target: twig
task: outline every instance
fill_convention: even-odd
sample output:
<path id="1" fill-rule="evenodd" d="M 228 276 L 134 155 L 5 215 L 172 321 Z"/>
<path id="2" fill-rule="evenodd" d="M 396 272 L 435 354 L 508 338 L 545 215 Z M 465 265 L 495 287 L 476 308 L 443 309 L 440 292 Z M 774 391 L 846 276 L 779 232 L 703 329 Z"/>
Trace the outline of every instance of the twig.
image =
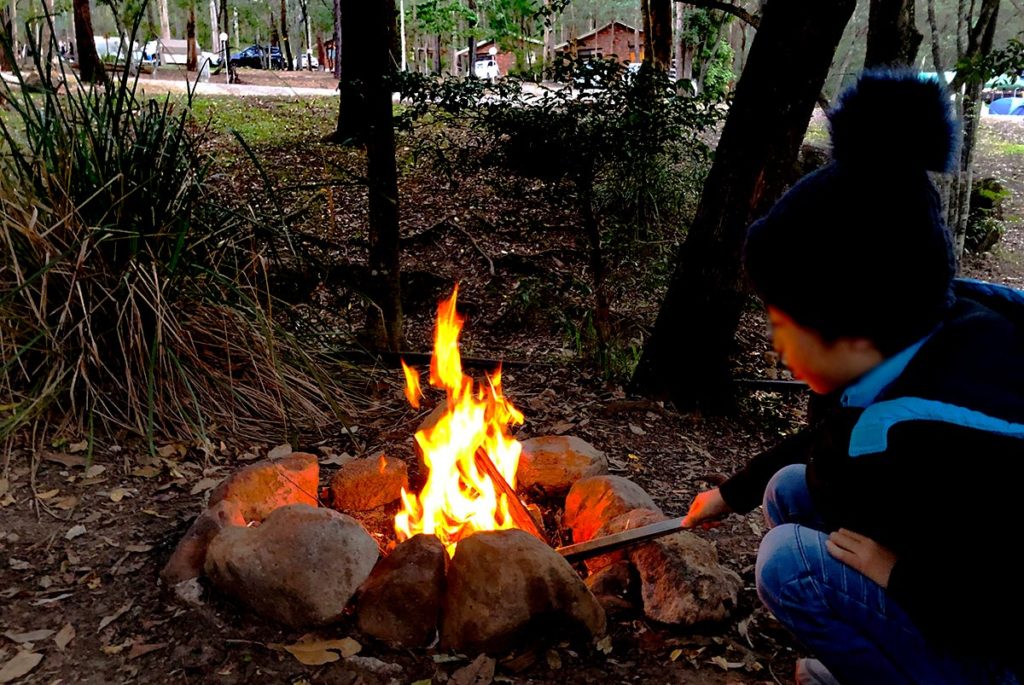
<path id="1" fill-rule="evenodd" d="M 475 451 L 475 461 L 478 467 L 490 477 L 500 492 L 505 495 L 508 502 L 509 512 L 517 527 L 533 535 L 547 544 L 549 543 L 544 534 L 540 531 L 529 512 L 522 503 L 517 494 L 501 474 L 491 460 L 484 449 L 480 448 Z"/>
<path id="2" fill-rule="evenodd" d="M 475 239 L 464 229 L 460 226 L 453 223 L 452 225 L 459 231 L 468 238 L 477 251 L 485 258 L 489 265 L 489 272 L 491 276 L 496 275 L 493 261 L 487 253 L 483 250 Z"/>

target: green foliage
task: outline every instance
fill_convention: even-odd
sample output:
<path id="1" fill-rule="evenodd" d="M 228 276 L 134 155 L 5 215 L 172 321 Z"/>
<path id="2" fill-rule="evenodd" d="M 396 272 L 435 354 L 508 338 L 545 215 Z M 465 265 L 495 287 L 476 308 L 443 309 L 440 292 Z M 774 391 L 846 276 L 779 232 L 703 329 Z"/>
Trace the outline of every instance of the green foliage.
<path id="1" fill-rule="evenodd" d="M 972 187 L 970 203 L 970 208 L 964 245 L 965 249 L 977 253 L 986 252 L 996 245 L 1005 232 L 1003 204 L 1012 194 L 995 178 L 983 178 L 975 181 Z"/>
<path id="2" fill-rule="evenodd" d="M 1024 42 L 1019 38 L 1009 39 L 1005 47 L 983 55 L 978 55 L 960 60 L 955 66 L 958 76 L 963 76 L 965 83 L 983 83 L 992 78 L 1007 74 L 1015 74 L 1024 71 Z"/>

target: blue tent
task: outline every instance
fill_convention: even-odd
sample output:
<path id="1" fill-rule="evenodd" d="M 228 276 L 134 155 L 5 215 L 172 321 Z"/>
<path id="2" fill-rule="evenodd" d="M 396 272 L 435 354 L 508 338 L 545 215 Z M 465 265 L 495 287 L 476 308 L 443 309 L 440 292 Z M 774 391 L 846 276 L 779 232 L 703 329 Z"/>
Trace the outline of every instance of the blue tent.
<path id="1" fill-rule="evenodd" d="M 1024 97 L 1008 97 L 995 100 L 989 106 L 989 114 L 1013 115 L 1024 116 Z"/>

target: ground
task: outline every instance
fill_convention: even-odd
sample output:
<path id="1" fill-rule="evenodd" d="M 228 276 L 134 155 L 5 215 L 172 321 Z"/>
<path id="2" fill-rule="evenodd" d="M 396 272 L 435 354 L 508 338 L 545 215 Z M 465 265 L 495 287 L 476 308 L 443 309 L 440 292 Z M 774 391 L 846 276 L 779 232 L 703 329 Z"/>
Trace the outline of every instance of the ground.
<path id="1" fill-rule="evenodd" d="M 213 595 L 200 608 L 182 604 L 160 586 L 156 574 L 218 480 L 276 445 L 238 444 L 227 436 L 214 452 L 205 454 L 168 440 L 154 456 L 132 438 L 103 441 L 90 456 L 81 435 L 55 426 L 40 453 L 12 444 L 4 451 L 0 496 L 0 665 L 8 661 L 26 639 L 43 658 L 24 683 L 345 683 L 377 681 L 366 665 L 305 666 L 274 645 L 293 643 L 301 636 L 268 624 Z M 469 320 L 464 335 L 464 355 L 505 360 L 505 392 L 527 416 L 520 438 L 554 433 L 578 435 L 608 453 L 613 471 L 641 483 L 668 515 L 684 514 L 693 495 L 741 466 L 746 458 L 801 425 L 806 397 L 749 391 L 729 418 L 683 414 L 626 396 L 616 380 L 608 381 L 576 358 L 587 342 L 578 302 L 585 301 L 584 255 L 575 243 L 571 215 L 543 187 L 482 169 L 458 183 L 415 156 L 415 140 L 403 136 L 403 236 L 428 235 L 404 246 L 405 268 L 421 280 L 407 305 L 409 349 L 428 351 L 433 302 L 458 281 Z M 610 617 L 611 650 L 567 643 L 514 655 L 498 664 L 499 681 L 544 683 L 628 682 L 789 683 L 798 648 L 759 604 L 753 586 L 753 564 L 763 524 L 757 511 L 700 534 L 717 545 L 722 562 L 743 577 L 740 606 L 731 622 L 685 631 L 657 625 L 637 613 Z M 262 194 L 255 170 L 223 130 L 236 127 L 253 143 L 288 207 L 306 207 L 295 214 L 296 231 L 322 236 L 335 265 L 358 264 L 364 257 L 362 191 L 350 183 L 314 184 L 339 168 L 353 170 L 356 153 L 309 141 L 330 132 L 334 101 L 283 101 L 260 98 L 242 105 L 232 100 L 203 100 L 197 108 L 218 133 L 214 145 L 226 193 Z M 994 253 L 966 260 L 965 273 L 1024 286 L 1024 121 L 983 120 L 978 165 L 982 174 L 1000 176 L 1010 190 L 1008 232 Z M 394 369 L 366 369 L 375 407 L 355 417 L 354 430 L 293 445 L 323 455 L 322 480 L 330 479 L 330 454 L 385 452 L 411 460 L 411 437 L 424 412 L 408 409 Z M 401 667 L 397 682 L 443 681 L 475 657 L 391 650 L 364 639 L 346 622 L 320 633 L 327 638 L 355 637 L 365 654 Z M 295 297 L 332 325 L 352 328 L 363 313 L 326 278 L 296 290 Z M 617 323 L 625 339 L 654 319 L 660 285 L 632 298 L 628 264 L 620 268 L 615 296 Z M 740 332 L 739 369 L 776 376 L 758 312 L 752 307 Z M 369 523 L 378 535 L 384 530 L 385 512 Z M 463 671 L 450 682 L 472 682 Z M 820 120 L 809 135 L 820 135 Z"/>

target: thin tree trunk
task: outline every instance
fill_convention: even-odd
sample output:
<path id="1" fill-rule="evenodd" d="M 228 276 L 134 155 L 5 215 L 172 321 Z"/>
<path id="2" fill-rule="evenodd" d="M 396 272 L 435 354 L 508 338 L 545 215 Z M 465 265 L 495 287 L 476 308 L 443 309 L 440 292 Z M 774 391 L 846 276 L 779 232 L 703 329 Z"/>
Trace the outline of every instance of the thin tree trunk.
<path id="1" fill-rule="evenodd" d="M 594 180 L 595 170 L 592 162 L 580 172 L 576 182 L 584 231 L 588 245 L 588 255 L 594 294 L 594 328 L 597 339 L 597 364 L 603 370 L 607 370 L 608 355 L 610 336 L 610 306 L 606 283 L 606 267 L 603 253 L 599 219 L 594 210 Z"/>
<path id="2" fill-rule="evenodd" d="M 672 0 L 647 0 L 650 14 L 650 22 L 652 35 L 650 43 L 653 51 L 652 65 L 666 72 L 671 64 L 672 52 Z"/>
<path id="3" fill-rule="evenodd" d="M 967 11 L 967 0 L 958 0 L 956 32 L 956 43 L 958 60 L 965 54 L 965 40 L 970 18 Z"/>
<path id="4" fill-rule="evenodd" d="M 74 19 L 80 79 L 84 82 L 96 82 L 105 79 L 105 71 L 96 49 L 92 27 L 89 0 L 73 0 Z"/>
<path id="5" fill-rule="evenodd" d="M 361 57 L 366 64 L 363 73 L 365 79 L 369 119 L 366 139 L 369 219 L 369 256 L 370 280 L 368 291 L 375 305 L 369 308 L 367 316 L 367 332 L 376 348 L 399 352 L 403 345 L 403 327 L 400 285 L 399 234 L 399 216 L 396 155 L 391 90 L 386 76 L 393 71 L 394 57 L 391 45 L 394 34 L 392 13 L 378 3 L 369 3 L 368 23 L 360 28 L 368 34 L 367 50 Z"/>
<path id="6" fill-rule="evenodd" d="M 442 70 L 441 50 L 442 48 L 442 38 L 440 34 L 437 34 L 434 38 L 433 63 L 433 73 L 441 76 Z"/>
<path id="7" fill-rule="evenodd" d="M 194 1 L 189 10 L 189 15 L 186 27 L 187 45 L 187 55 L 186 70 L 190 72 L 196 72 L 198 67 L 198 58 L 196 46 L 196 27 L 195 6 Z"/>
<path id="8" fill-rule="evenodd" d="M 469 21 L 467 60 L 468 68 L 468 78 L 475 78 L 476 48 L 476 40 L 475 31 L 477 22 L 475 16 L 476 8 L 476 4 L 475 0 L 468 0 L 468 8 L 472 16 Z"/>
<path id="9" fill-rule="evenodd" d="M 217 4 L 217 0 L 209 0 L 209 6 L 211 26 L 211 50 L 218 55 L 221 54 L 221 48 L 219 34 L 219 26 Z"/>
<path id="10" fill-rule="evenodd" d="M 680 409 L 700 406 L 715 412 L 732 407 L 729 358 L 734 346 L 736 327 L 744 299 L 740 276 L 740 253 L 747 226 L 778 198 L 795 160 L 813 110 L 844 29 L 854 9 L 856 0 L 768 2 L 720 139 L 693 224 L 676 260 L 676 267 L 652 333 L 633 378 L 632 388 L 645 394 L 671 398 Z"/>
<path id="11" fill-rule="evenodd" d="M 941 39 L 935 11 L 935 0 L 927 0 L 927 13 L 931 39 L 931 50 L 933 62 L 933 66 L 940 79 L 945 83 L 945 69 L 941 54 Z"/>
<path id="12" fill-rule="evenodd" d="M 923 37 L 916 29 L 915 12 L 915 0 L 870 0 L 868 37 L 864 64 L 865 68 L 884 67 L 913 66 L 917 52 Z"/>
<path id="13" fill-rule="evenodd" d="M 543 63 L 545 67 L 553 63 L 554 59 L 554 43 L 553 38 L 554 34 L 553 27 L 554 18 L 552 14 L 551 4 L 551 0 L 544 0 L 545 13 L 544 18 L 543 45 Z"/>
<path id="14" fill-rule="evenodd" d="M 342 75 L 341 56 L 341 51 L 342 47 L 341 40 L 342 15 L 341 0 L 334 0 L 333 4 L 334 10 L 334 31 L 333 35 L 334 51 L 333 69 L 335 78 L 340 80 Z"/>
<path id="15" fill-rule="evenodd" d="M 171 39 L 171 32 L 168 5 L 168 0 L 159 0 L 161 38 L 166 41 Z"/>
<path id="16" fill-rule="evenodd" d="M 13 44 L 12 37 L 12 25 L 9 7 L 4 7 L 0 9 L 0 70 L 6 71 L 12 69 L 14 60 Z M 7 51 L 11 48 L 11 52 Z"/>
<path id="17" fill-rule="evenodd" d="M 642 61 L 646 64 L 651 63 L 654 58 L 654 52 L 652 44 L 652 24 L 650 4 L 651 0 L 640 0 L 640 6 L 642 22 L 643 40 L 643 57 Z"/>
<path id="18" fill-rule="evenodd" d="M 289 32 L 287 16 L 287 0 L 280 0 L 280 7 L 281 29 L 280 33 L 285 61 L 285 65 L 288 71 L 294 71 L 294 62 L 289 37 Z"/>
<path id="19" fill-rule="evenodd" d="M 683 73 L 683 66 L 685 49 L 684 42 L 684 25 L 685 9 L 686 5 L 682 2 L 678 0 L 674 3 L 675 10 L 674 29 L 674 65 L 676 69 L 676 80 L 684 78 Z"/>

